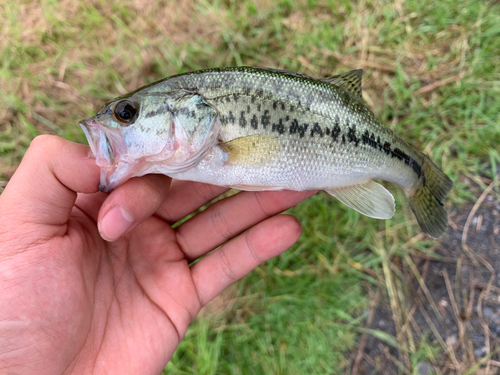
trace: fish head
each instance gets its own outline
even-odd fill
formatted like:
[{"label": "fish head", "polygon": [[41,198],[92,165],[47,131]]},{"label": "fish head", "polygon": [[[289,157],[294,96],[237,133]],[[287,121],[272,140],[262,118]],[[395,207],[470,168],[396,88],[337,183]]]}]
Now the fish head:
[{"label": "fish head", "polygon": [[217,111],[198,94],[182,91],[162,93],[151,92],[120,97],[105,104],[95,116],[80,122],[92,151],[101,170],[100,191],[110,191],[131,178],[151,173],[167,173],[181,172],[194,166],[202,159],[206,151],[215,144],[220,125]]}]

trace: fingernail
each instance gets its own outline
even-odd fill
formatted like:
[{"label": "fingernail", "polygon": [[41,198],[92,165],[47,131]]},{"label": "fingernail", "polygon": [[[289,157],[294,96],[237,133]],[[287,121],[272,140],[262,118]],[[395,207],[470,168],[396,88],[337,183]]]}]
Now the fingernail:
[{"label": "fingernail", "polygon": [[123,235],[126,231],[130,229],[134,222],[134,218],[127,209],[122,206],[116,206],[111,209],[106,214],[98,223],[98,229],[100,233],[102,238],[107,241],[113,241],[117,239]]}]

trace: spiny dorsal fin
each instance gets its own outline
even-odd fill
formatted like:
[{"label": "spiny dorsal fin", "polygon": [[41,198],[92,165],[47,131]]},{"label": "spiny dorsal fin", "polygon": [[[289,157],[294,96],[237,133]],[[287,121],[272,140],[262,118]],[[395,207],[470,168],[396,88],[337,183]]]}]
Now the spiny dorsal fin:
[{"label": "spiny dorsal fin", "polygon": [[307,75],[297,73],[284,70],[275,68],[259,67],[258,68],[258,69],[267,71],[291,76],[301,78],[314,79],[312,80],[316,79],[312,77]]},{"label": "spiny dorsal fin", "polygon": [[344,204],[369,217],[380,219],[387,219],[393,216],[395,208],[394,198],[390,192],[386,190],[383,186],[371,180],[369,180],[361,184],[325,190],[328,193],[335,197]]},{"label": "spiny dorsal fin", "polygon": [[342,88],[347,91],[352,95],[357,98],[362,98],[362,86],[361,88],[363,69],[358,69],[356,70],[348,71],[348,72],[320,79],[321,81],[329,83],[337,86]]}]

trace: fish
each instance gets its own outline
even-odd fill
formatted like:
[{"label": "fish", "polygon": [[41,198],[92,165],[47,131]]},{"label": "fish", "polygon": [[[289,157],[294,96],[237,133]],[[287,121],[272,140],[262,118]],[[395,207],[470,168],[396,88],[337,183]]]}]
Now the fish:
[{"label": "fish", "polygon": [[324,190],[349,207],[371,218],[390,219],[395,211],[394,195],[374,179],[394,183],[403,189],[422,231],[432,238],[440,238],[448,227],[448,217],[443,203],[453,186],[452,180],[435,165],[429,157],[411,147],[393,132],[378,121],[362,99],[362,70],[358,69],[320,79],[278,69],[251,67],[227,67],[207,69],[175,75],[145,86],[105,103],[95,116],[80,122],[101,172],[100,191],[109,192],[131,178],[148,174],[165,174],[175,179],[195,181],[248,191],[279,190],[312,191]]}]

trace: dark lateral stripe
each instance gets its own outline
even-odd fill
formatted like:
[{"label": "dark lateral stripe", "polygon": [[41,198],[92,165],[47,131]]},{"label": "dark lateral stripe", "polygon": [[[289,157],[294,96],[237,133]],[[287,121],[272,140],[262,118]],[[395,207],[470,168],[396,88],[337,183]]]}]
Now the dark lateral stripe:
[{"label": "dark lateral stripe", "polygon": [[408,164],[418,176],[420,178],[422,175],[422,167],[412,158],[410,156],[407,164]]},{"label": "dark lateral stripe", "polygon": [[289,133],[292,134],[299,133],[299,134],[302,139],[305,135],[305,131],[306,132],[309,125],[307,124],[299,124],[298,120],[297,119],[293,119],[291,124],[289,128]]},{"label": "dark lateral stripe", "polygon": [[389,156],[394,157],[408,165],[420,178],[422,174],[422,170],[420,165],[413,158],[408,155],[403,151],[397,147],[393,149],[390,142],[385,142],[382,144],[380,137],[375,138],[374,133],[370,133],[367,129],[361,136],[361,141],[366,145],[384,152]]},{"label": "dark lateral stripe", "polygon": [[272,131],[275,131],[279,133],[280,134],[284,134],[286,130],[285,131],[285,127],[283,123],[283,119],[280,118],[278,122],[278,124],[272,124]]},{"label": "dark lateral stripe", "polygon": [[[263,129],[270,129],[271,131],[280,135],[287,133],[291,135],[298,134],[302,139],[306,136],[313,138],[329,137],[334,142],[339,142],[343,144],[350,143],[353,147],[357,147],[362,144],[384,153],[388,156],[402,161],[412,169],[416,173],[419,178],[423,175],[422,166],[415,160],[398,147],[394,147],[390,142],[381,140],[380,136],[376,136],[373,132],[366,130],[361,134],[355,124],[351,124],[348,122],[341,126],[339,118],[335,118],[331,127],[322,126],[317,122],[310,124],[300,122],[298,118],[294,118],[291,113],[285,114],[283,118],[278,118],[276,122],[271,123],[271,113],[272,109],[266,109],[262,111],[258,108],[257,114],[247,107],[245,111],[240,111],[238,118],[230,110],[227,115],[221,117],[222,122],[232,124],[238,125],[243,128],[249,126],[257,130],[259,127]],[[276,101],[272,106],[277,108],[281,106],[281,103]]]},{"label": "dark lateral stripe", "polygon": [[315,134],[317,134],[321,137],[325,136],[324,135],[324,133],[322,129],[319,125],[318,123],[314,123],[310,133],[311,137],[314,137]]}]

